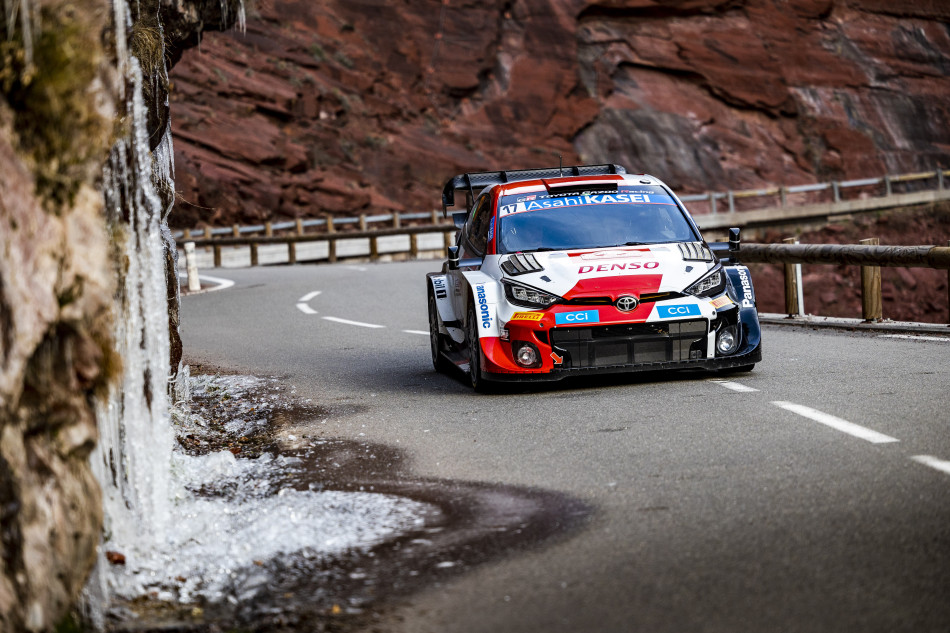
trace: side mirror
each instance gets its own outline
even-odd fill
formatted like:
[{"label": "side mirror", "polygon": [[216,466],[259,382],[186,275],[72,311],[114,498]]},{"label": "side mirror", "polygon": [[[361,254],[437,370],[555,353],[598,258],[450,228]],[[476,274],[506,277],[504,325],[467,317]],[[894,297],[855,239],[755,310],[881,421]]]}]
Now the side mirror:
[{"label": "side mirror", "polygon": [[740,248],[740,228],[729,228],[729,247],[730,257],[734,257],[738,255]]},{"label": "side mirror", "polygon": [[447,248],[448,254],[448,266],[449,270],[457,270],[459,267],[459,253],[458,255],[459,247],[457,246],[450,246]]}]

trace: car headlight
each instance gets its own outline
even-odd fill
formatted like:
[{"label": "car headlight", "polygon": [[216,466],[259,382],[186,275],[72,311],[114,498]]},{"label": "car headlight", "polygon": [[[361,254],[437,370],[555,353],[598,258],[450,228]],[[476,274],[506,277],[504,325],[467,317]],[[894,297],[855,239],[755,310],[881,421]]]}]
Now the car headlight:
[{"label": "car headlight", "polygon": [[559,301],[560,297],[531,287],[506,281],[504,284],[505,293],[509,302],[518,306],[538,308],[545,308]]},{"label": "car headlight", "polygon": [[722,293],[726,287],[726,276],[721,266],[717,266],[706,275],[686,289],[685,292],[699,297],[712,298]]}]

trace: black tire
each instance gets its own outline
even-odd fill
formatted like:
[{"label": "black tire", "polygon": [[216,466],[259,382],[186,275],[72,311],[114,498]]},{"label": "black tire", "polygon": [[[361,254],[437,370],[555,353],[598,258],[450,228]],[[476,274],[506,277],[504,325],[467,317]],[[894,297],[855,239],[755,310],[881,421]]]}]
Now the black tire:
[{"label": "black tire", "polygon": [[430,291],[428,294],[428,312],[431,354],[433,367],[438,372],[446,373],[450,364],[441,353],[442,349],[442,336],[439,331],[439,319],[435,297]]},{"label": "black tire", "polygon": [[478,331],[478,322],[475,311],[474,306],[470,304],[467,312],[466,337],[469,350],[469,368],[470,383],[474,390],[480,392],[485,391],[486,384],[481,374],[480,364],[481,358],[481,354]]}]

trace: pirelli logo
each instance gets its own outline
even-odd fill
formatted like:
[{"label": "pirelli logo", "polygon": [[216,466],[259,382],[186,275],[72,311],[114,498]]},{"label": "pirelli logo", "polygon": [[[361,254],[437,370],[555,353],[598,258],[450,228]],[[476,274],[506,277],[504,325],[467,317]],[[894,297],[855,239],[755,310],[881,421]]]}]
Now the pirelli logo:
[{"label": "pirelli logo", "polygon": [[513,314],[510,320],[539,321],[543,319],[544,313],[540,312],[517,312]]}]

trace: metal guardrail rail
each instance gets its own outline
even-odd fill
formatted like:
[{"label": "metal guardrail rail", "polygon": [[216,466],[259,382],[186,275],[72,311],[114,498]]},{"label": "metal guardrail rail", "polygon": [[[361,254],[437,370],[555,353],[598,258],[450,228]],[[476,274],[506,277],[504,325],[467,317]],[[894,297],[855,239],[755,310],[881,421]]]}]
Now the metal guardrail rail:
[{"label": "metal guardrail rail", "polygon": [[[702,230],[739,226],[753,226],[908,206],[950,199],[950,190],[944,186],[949,170],[938,169],[933,171],[845,181],[681,196],[683,202],[708,201],[710,213],[694,215]],[[286,244],[288,250],[287,263],[296,264],[296,246],[301,243],[327,241],[327,262],[337,262],[337,241],[368,239],[368,256],[372,261],[381,258],[377,239],[392,236],[409,236],[409,249],[403,252],[414,258],[419,254],[418,235],[442,232],[444,246],[450,246],[457,230],[453,223],[445,222],[438,210],[426,213],[361,215],[357,217],[313,219],[230,227],[207,227],[199,232],[188,230],[173,233],[181,242],[214,249],[214,267],[221,267],[223,247],[250,247],[250,266],[259,266],[258,248],[262,245]],[[742,262],[784,264],[786,269],[786,309],[789,315],[803,315],[800,264],[841,264],[862,266],[862,312],[865,320],[876,321],[882,319],[880,266],[919,267],[950,270],[950,248],[929,246],[906,247],[877,245],[875,240],[866,240],[860,245],[742,244],[740,258]],[[764,197],[778,198],[779,206],[743,211],[737,210],[737,201]],[[842,200],[842,190],[883,186],[883,196]],[[813,197],[806,204],[789,205],[790,196],[831,191],[832,201],[815,202]],[[895,184],[933,181],[932,188],[922,191],[895,193]],[[717,201],[726,200],[729,213],[717,213]],[[403,225],[423,220],[429,223]]]},{"label": "metal guardrail rail", "polygon": [[[698,213],[696,209],[690,209],[699,218],[701,228],[718,228],[735,225],[734,213],[740,213],[746,222],[755,222],[758,218],[747,214],[767,212],[775,213],[777,209],[787,209],[789,218],[822,215],[823,210],[830,209],[830,213],[848,213],[925,202],[935,199],[950,199],[950,191],[945,186],[950,170],[937,169],[932,171],[859,179],[799,185],[681,195],[682,202],[705,202],[708,206],[707,213]],[[173,231],[176,240],[191,241],[226,236],[232,237],[265,235],[272,236],[276,233],[289,232],[302,235],[313,229],[326,233],[353,228],[362,232],[368,231],[370,225],[389,223],[391,227],[400,227],[403,223],[429,219],[432,225],[440,225],[439,211],[426,212],[376,214],[354,217],[330,217],[226,227],[211,227]],[[883,190],[883,195],[865,199],[843,200],[843,191],[850,189],[869,189]],[[776,204],[751,210],[739,210],[738,201],[770,197]],[[929,191],[896,193],[895,186],[910,183],[917,183],[932,181]],[[808,195],[831,191],[831,200],[817,204]],[[794,197],[803,195],[805,199],[791,205]],[[886,207],[875,206],[874,200],[882,201]],[[724,200],[726,213],[718,212]],[[884,200],[895,196],[895,201]]]},{"label": "metal guardrail rail", "polygon": [[858,245],[798,244],[791,237],[783,244],[742,244],[737,259],[743,263],[758,263],[781,264],[785,265],[785,301],[786,313],[791,317],[804,316],[800,264],[861,265],[862,317],[866,322],[877,322],[883,320],[883,312],[880,267],[913,267],[948,270],[948,304],[950,304],[950,243],[947,247],[929,246],[881,246],[877,237],[864,240]]}]

